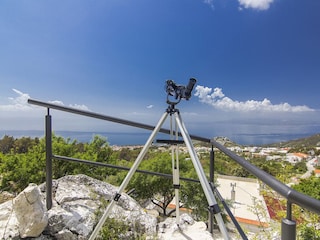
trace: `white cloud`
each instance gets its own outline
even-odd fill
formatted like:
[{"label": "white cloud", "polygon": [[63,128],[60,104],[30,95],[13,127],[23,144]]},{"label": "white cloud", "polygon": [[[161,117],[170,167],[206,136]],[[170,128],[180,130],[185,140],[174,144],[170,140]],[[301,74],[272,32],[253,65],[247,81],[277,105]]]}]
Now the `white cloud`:
[{"label": "white cloud", "polygon": [[9,100],[9,104],[0,105],[0,110],[9,111],[27,111],[33,108],[27,103],[27,101],[30,97],[29,94],[25,93],[22,92],[16,89],[11,89],[19,96],[12,98],[14,97],[9,97],[8,100]]},{"label": "white cloud", "polygon": [[147,108],[150,109],[154,107],[154,105],[148,105]]},{"label": "white cloud", "polygon": [[49,101],[49,103],[53,104],[60,105],[64,106],[64,103],[62,101],[58,100],[52,100],[54,101]]},{"label": "white cloud", "polygon": [[238,1],[240,5],[240,9],[242,9],[242,7],[247,8],[251,8],[259,10],[265,10],[269,9],[270,5],[275,1],[273,0],[238,0]]},{"label": "white cloud", "polygon": [[[81,110],[87,111],[91,110],[85,105],[83,104],[79,105],[81,104],[69,104],[68,107],[75,108]],[[50,101],[48,102],[56,105],[66,106],[65,105],[62,101],[58,100],[52,100],[54,101]]]},{"label": "white cloud", "polygon": [[[31,98],[29,94],[21,92],[22,91],[13,88],[12,90],[19,96],[14,97],[10,97],[8,98],[9,102],[8,104],[1,104],[0,102],[0,111],[11,111],[9,112],[16,111],[29,111],[34,109],[34,107],[28,103],[28,99],[30,99]],[[86,105],[74,104],[69,104],[69,107],[76,108],[82,110],[89,110],[89,109]],[[49,103],[65,106],[65,105],[62,101],[58,100],[52,100],[54,101],[49,101]]]},{"label": "white cloud", "polygon": [[288,103],[272,104],[271,101],[266,98],[261,101],[253,100],[241,101],[237,101],[230,98],[224,95],[221,88],[211,88],[198,85],[196,88],[195,96],[197,96],[201,102],[208,104],[212,106],[217,109],[220,109],[226,111],[249,112],[300,112],[315,111],[307,106],[292,106]]},{"label": "white cloud", "polygon": [[[27,103],[29,98],[30,100],[30,95],[21,91],[16,89],[12,89],[15,95],[7,98],[6,101],[0,102],[0,130],[39,130],[43,129],[44,124],[43,120],[46,113],[46,108]],[[89,125],[93,128],[101,125],[100,121],[97,122],[93,120],[88,121],[88,118],[80,118],[77,116],[71,114],[71,115],[61,111],[56,111],[53,115],[55,122],[55,131],[60,129],[65,130],[77,130],[86,128]],[[76,104],[69,104],[68,107],[76,108],[82,110],[90,110],[86,105]],[[59,100],[49,102],[53,104],[65,106],[63,102]],[[92,122],[91,125],[87,122]]]},{"label": "white cloud", "polygon": [[90,110],[86,105],[82,104],[81,105],[79,104],[69,104],[69,107],[75,108],[80,110],[89,111]]}]

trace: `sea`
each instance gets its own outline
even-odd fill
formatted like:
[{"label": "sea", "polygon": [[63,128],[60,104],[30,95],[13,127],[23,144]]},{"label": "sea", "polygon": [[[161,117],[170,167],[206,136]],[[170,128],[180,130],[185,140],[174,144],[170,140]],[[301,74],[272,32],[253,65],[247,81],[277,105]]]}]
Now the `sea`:
[{"label": "sea", "polygon": [[[95,135],[105,137],[110,146],[115,145],[119,146],[134,145],[144,145],[149,137],[152,131],[140,132],[132,132],[128,133],[120,132],[103,132],[99,131],[95,132],[75,131],[55,131],[54,135],[62,137],[66,139],[75,140],[83,143],[92,141]],[[229,136],[225,136],[219,135],[221,137],[226,137],[237,144],[254,146],[258,146],[275,143],[285,142],[291,140],[307,137],[317,133],[311,132],[309,133],[305,132],[303,133],[296,133],[264,134],[234,134]],[[40,130],[0,130],[0,136],[1,140],[5,135],[11,136],[15,138],[27,137],[34,138],[36,137],[41,138],[45,135],[44,131]],[[155,139],[167,139],[170,137],[167,135],[159,132]],[[194,134],[197,136],[208,138],[210,139],[219,136],[205,136]]]}]

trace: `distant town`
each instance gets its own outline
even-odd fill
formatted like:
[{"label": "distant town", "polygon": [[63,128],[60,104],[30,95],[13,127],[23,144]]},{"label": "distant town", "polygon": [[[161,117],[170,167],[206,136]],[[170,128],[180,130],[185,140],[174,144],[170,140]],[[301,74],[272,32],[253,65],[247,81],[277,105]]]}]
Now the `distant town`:
[{"label": "distant town", "polygon": [[[244,146],[234,143],[225,137],[218,137],[214,139],[221,144],[225,146],[230,150],[238,154],[238,155],[245,156],[249,158],[256,157],[262,157],[268,160],[282,161],[286,161],[292,164],[295,164],[303,161],[305,162],[309,171],[300,178],[305,178],[310,177],[313,171],[316,176],[320,176],[320,169],[316,169],[320,166],[320,155],[315,154],[320,151],[320,146],[316,146],[311,150],[306,153],[299,152],[295,152],[289,151],[293,148],[289,147],[273,147],[251,146]],[[204,146],[195,143],[195,149],[197,153],[202,153],[211,151],[211,146]],[[127,148],[131,150],[144,147],[141,145],[132,145],[122,146],[112,145],[112,149],[116,151],[123,148]],[[157,145],[158,151],[167,151],[168,145]],[[185,153],[189,152],[186,146],[180,146],[178,150]],[[219,151],[218,149],[214,149],[214,151]]]}]

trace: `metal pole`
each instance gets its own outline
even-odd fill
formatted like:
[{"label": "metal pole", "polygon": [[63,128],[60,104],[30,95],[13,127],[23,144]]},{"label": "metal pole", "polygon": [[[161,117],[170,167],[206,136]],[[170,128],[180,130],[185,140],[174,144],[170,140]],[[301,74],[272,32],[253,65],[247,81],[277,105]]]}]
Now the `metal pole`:
[{"label": "metal pole", "polygon": [[[180,185],[179,176],[179,155],[178,148],[177,144],[172,144],[171,149],[172,167],[173,181],[173,185],[175,194],[175,198],[176,218],[176,222],[177,226],[179,226],[180,220],[180,213],[179,194]],[[173,141],[178,141],[178,135],[177,126],[176,122],[173,121],[173,116],[171,112],[170,114],[170,140]],[[175,128],[173,131],[173,123]]]},{"label": "metal pole", "polygon": [[[212,185],[214,182],[214,156],[213,145],[211,145],[210,158],[210,173],[209,180]],[[214,227],[214,220],[213,222],[214,216],[211,211],[209,211],[208,218],[208,231],[211,233],[213,233]]]},{"label": "metal pole", "polygon": [[51,209],[52,205],[52,120],[48,107],[47,112],[47,114],[45,118],[45,129],[46,147],[46,205],[48,210]]},{"label": "metal pole", "polygon": [[286,219],[282,219],[281,228],[281,240],[295,240],[296,238],[296,223],[293,219],[292,221],[292,203],[289,201],[287,201],[287,217]]},{"label": "metal pole", "polygon": [[210,182],[212,182],[213,184],[214,180],[214,152],[213,145],[211,146],[210,157]]}]

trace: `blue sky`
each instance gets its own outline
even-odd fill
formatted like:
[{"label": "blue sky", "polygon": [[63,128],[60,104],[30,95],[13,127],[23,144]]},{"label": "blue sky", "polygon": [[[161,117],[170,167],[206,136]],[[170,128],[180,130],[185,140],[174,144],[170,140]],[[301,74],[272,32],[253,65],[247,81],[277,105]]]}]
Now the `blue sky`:
[{"label": "blue sky", "polygon": [[[172,79],[178,84],[187,84],[191,76],[198,80],[191,99],[180,103],[179,107],[190,133],[211,137],[219,135],[251,134],[320,133],[320,103],[319,99],[320,77],[320,1],[310,0],[163,0],[159,1],[141,0],[76,1],[4,0],[0,2],[0,130],[43,129],[43,118],[45,110],[27,104],[26,99],[30,98],[57,103],[154,125],[166,108],[165,80]],[[127,128],[55,112],[57,120],[54,127],[61,130],[79,130],[126,131]]]}]

